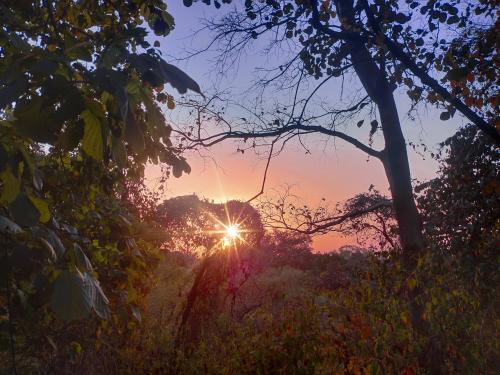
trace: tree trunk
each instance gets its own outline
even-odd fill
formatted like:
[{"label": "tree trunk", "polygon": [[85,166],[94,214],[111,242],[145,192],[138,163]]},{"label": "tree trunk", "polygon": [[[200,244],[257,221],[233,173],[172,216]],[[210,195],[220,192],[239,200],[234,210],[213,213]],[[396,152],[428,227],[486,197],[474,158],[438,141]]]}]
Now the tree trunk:
[{"label": "tree trunk", "polygon": [[396,106],[392,92],[388,93],[386,92],[377,103],[379,111],[385,143],[385,148],[383,154],[383,163],[390,187],[395,212],[399,226],[399,233],[402,247],[407,256],[414,257],[424,246],[421,220],[414,200],[413,191],[411,183],[411,177],[405,140],[403,136]]},{"label": "tree trunk", "polygon": [[[420,216],[415,204],[411,182],[411,177],[406,147],[392,90],[384,72],[378,66],[365,45],[358,41],[346,41],[354,68],[363,86],[370,97],[378,106],[385,143],[382,160],[389,183],[397,222],[399,227],[400,241],[405,255],[404,259],[410,269],[414,266],[415,256],[424,246]],[[338,13],[346,22],[343,27],[347,28],[355,26],[355,20],[352,0],[348,1],[337,1]]]},{"label": "tree trunk", "polygon": [[[372,100],[377,104],[385,143],[382,160],[391,191],[396,219],[398,223],[400,240],[403,252],[403,266],[407,272],[416,269],[418,256],[424,246],[421,219],[414,200],[407,150],[391,85],[388,81],[384,70],[379,67],[364,43],[355,41],[348,41],[347,44],[354,68],[363,86]],[[422,318],[423,307],[417,298],[421,293],[420,287],[408,289],[410,316],[414,329],[422,335],[429,338],[429,349],[422,352],[419,358],[420,363],[433,374],[439,372],[441,353],[440,349],[431,335],[429,324]],[[338,13],[346,21],[344,28],[355,27],[355,20],[352,0],[338,0],[337,5]]]}]

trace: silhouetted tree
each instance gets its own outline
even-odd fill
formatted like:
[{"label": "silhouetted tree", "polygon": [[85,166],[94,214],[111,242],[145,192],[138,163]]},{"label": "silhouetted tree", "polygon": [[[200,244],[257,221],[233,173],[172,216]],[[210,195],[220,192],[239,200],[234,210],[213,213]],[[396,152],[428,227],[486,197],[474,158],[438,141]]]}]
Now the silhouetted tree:
[{"label": "silhouetted tree", "polygon": [[[209,146],[227,139],[272,139],[270,157],[276,144],[284,144],[292,138],[312,133],[318,133],[344,140],[382,162],[389,182],[394,210],[399,229],[400,242],[409,268],[415,266],[415,255],[424,247],[421,222],[414,200],[405,141],[393,92],[397,87],[406,87],[414,105],[422,101],[429,102],[447,110],[440,115],[442,120],[449,119],[457,110],[498,143],[500,136],[495,127],[496,115],[490,115],[498,105],[495,92],[489,101],[472,102],[465,90],[460,90],[466,80],[490,93],[489,86],[495,79],[485,67],[493,54],[491,35],[486,41],[486,47],[473,41],[479,35],[489,33],[495,20],[494,3],[468,3],[460,8],[457,1],[442,3],[433,1],[426,3],[410,1],[405,9],[398,1],[371,3],[367,1],[284,1],[270,0],[265,2],[246,1],[244,10],[231,12],[218,21],[208,23],[207,28],[216,33],[214,40],[220,47],[222,65],[236,62],[239,54],[255,39],[268,35],[270,49],[290,44],[298,52],[287,62],[272,70],[272,75],[260,83],[265,86],[281,80],[281,87],[294,88],[293,102],[289,105],[279,106],[268,116],[263,112],[255,113],[254,123],[245,118],[239,122],[218,121],[222,125],[229,125],[227,130],[210,136],[199,130],[185,135],[192,145]],[[319,89],[331,79],[338,77],[344,79],[349,72],[355,72],[366,94],[353,97],[350,105],[343,108],[328,106],[322,113],[308,114],[307,109]],[[370,117],[370,137],[381,129],[385,144],[383,150],[377,150],[337,128],[342,124],[355,123],[354,116],[362,117],[356,124],[361,127],[365,117]],[[466,39],[479,53],[454,59],[451,55],[456,49],[458,41]],[[304,98],[299,97],[301,86],[309,76],[321,82]],[[461,32],[457,38],[443,36],[439,30],[444,24],[451,25]],[[221,120],[220,113],[214,113],[206,106],[200,110],[211,119]],[[474,74],[479,68],[482,78],[477,80]],[[417,12],[422,16],[425,22],[418,20]],[[481,67],[476,69],[475,63],[480,63]]]}]

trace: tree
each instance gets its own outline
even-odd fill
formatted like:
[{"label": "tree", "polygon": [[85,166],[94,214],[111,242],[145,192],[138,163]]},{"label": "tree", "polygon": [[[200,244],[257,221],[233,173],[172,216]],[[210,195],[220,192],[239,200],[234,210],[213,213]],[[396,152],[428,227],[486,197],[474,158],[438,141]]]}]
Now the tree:
[{"label": "tree", "polygon": [[[173,97],[163,89],[167,83],[182,93],[191,90],[200,93],[199,85],[182,71],[162,60],[156,40],[153,46],[147,41],[150,29],[158,36],[166,36],[175,25],[162,0],[115,1],[7,1],[0,3],[0,230],[2,279],[0,300],[2,335],[6,326],[12,361],[12,372],[16,373],[16,351],[24,342],[26,353],[32,353],[29,346],[48,336],[52,346],[60,346],[66,354],[73,337],[75,346],[82,336],[95,334],[102,326],[94,320],[86,325],[73,324],[70,331],[65,324],[88,317],[93,310],[101,319],[111,319],[118,324],[108,330],[110,336],[114,328],[123,333],[133,326],[132,316],[140,320],[140,301],[146,290],[155,256],[154,241],[142,229],[140,218],[129,211],[128,203],[120,199],[128,181],[140,181],[147,162],[168,164],[177,178],[190,167],[170,139],[171,128],[167,125],[159,105],[164,103],[173,108]],[[48,349],[34,353],[34,357],[43,358]],[[54,366],[54,362],[41,360],[42,366]]]},{"label": "tree", "polygon": [[157,207],[156,214],[156,220],[165,228],[169,228],[170,240],[162,246],[168,251],[179,251],[187,254],[200,256],[213,253],[213,248],[220,247],[221,241],[227,236],[226,228],[232,225],[236,225],[240,231],[239,235],[241,239],[238,243],[238,248],[258,246],[264,232],[259,213],[248,203],[236,201],[230,201],[223,203],[216,203],[200,198],[194,195],[179,196],[166,200]]},{"label": "tree", "polygon": [[323,204],[313,209],[304,204],[287,189],[277,197],[266,197],[260,201],[259,206],[264,225],[274,229],[290,231],[307,235],[319,235],[331,232],[336,232],[343,235],[356,237],[359,244],[375,250],[393,250],[399,248],[397,240],[397,228],[394,218],[394,211],[392,207],[392,201],[370,186],[368,193],[359,194],[336,206],[333,210],[328,207],[324,198]]},{"label": "tree", "polygon": [[[417,253],[424,248],[421,221],[414,200],[405,141],[393,93],[397,87],[407,87],[409,96],[415,104],[425,100],[445,109],[440,119],[445,120],[458,111],[498,143],[500,136],[494,125],[495,119],[479,109],[497,109],[496,99],[474,107],[465,104],[457,90],[458,82],[474,70],[474,57],[463,67],[465,56],[456,60],[451,56],[459,39],[467,37],[469,29],[482,19],[486,29],[491,29],[495,17],[492,3],[479,4],[469,3],[461,7],[455,2],[442,4],[434,1],[424,3],[409,1],[406,7],[396,1],[383,2],[353,1],[282,1],[270,0],[265,2],[246,1],[244,11],[231,12],[219,21],[210,22],[207,27],[215,33],[214,41],[221,44],[222,62],[234,62],[239,54],[255,39],[269,37],[269,49],[287,45],[296,47],[290,60],[271,71],[271,75],[261,81],[264,86],[281,81],[282,87],[292,87],[292,103],[278,106],[266,117],[264,112],[253,111],[255,122],[247,120],[232,123],[228,130],[208,135],[200,131],[184,134],[191,143],[188,148],[196,145],[209,146],[227,139],[272,139],[270,157],[276,144],[284,144],[294,137],[302,138],[305,134],[318,133],[341,139],[382,162],[390,187],[395,214],[398,223],[400,240],[408,267],[414,267]],[[331,79],[338,77],[343,79],[350,71],[356,74],[366,94],[353,97],[348,107],[336,108],[333,104],[320,113],[308,114],[307,109],[317,91]],[[380,129],[384,140],[384,149],[377,150],[344,132],[337,130],[341,124],[355,124],[355,116],[362,118],[356,124],[361,127],[366,116],[371,118],[370,137]],[[455,40],[440,34],[440,25],[455,25],[463,34]],[[299,97],[301,85],[308,76],[321,81],[303,98]],[[491,48],[476,48],[481,50],[476,59],[486,63],[492,53]],[[485,79],[474,83],[486,89],[492,80],[490,73],[483,73]],[[211,119],[220,119],[220,114],[203,107],[202,112]],[[416,16],[417,12],[424,16],[426,22],[419,22]],[[441,62],[434,70],[434,61]],[[380,119],[375,118],[375,108]]]},{"label": "tree", "polygon": [[500,190],[499,181],[500,154],[498,148],[488,142],[487,137],[472,126],[466,126],[444,142],[440,153],[436,157],[441,164],[438,176],[430,181],[421,183],[415,188],[418,193],[417,201],[420,209],[423,214],[424,232],[430,244],[438,251],[448,257],[457,258],[462,265],[462,270],[471,277],[476,285],[485,286],[487,290],[490,285],[495,285],[496,267],[498,256],[497,246],[500,226],[498,213],[500,208],[498,197]]}]

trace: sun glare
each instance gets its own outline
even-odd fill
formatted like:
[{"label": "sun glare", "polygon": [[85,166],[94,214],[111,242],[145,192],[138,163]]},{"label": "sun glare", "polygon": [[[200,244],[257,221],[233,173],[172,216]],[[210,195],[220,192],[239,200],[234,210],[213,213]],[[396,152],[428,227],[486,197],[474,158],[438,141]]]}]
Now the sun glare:
[{"label": "sun glare", "polygon": [[234,225],[230,225],[226,227],[226,236],[230,238],[235,238],[239,236],[239,232],[238,228]]}]

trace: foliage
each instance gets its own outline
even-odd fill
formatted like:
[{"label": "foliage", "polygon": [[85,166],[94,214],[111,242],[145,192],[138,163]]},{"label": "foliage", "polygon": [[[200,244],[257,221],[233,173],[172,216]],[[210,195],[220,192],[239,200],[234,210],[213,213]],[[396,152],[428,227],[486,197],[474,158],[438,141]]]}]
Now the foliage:
[{"label": "foliage", "polygon": [[[123,345],[141,320],[140,307],[151,282],[151,269],[159,258],[155,246],[163,240],[151,235],[130,208],[129,193],[132,185],[140,180],[147,162],[167,163],[176,177],[191,169],[169,139],[171,131],[158,104],[174,102],[172,96],[163,90],[167,83],[182,93],[191,90],[200,93],[200,88],[193,79],[160,57],[158,40],[151,47],[148,36],[150,29],[158,36],[165,36],[173,29],[174,23],[163,2],[158,0],[111,2],[66,0],[62,1],[5,1],[0,6],[0,204],[1,279],[0,316],[2,354],[8,350],[11,370],[46,372],[59,371],[81,360],[86,351],[97,349],[105,342],[113,347]],[[7,357],[1,354],[2,368]],[[77,321],[88,317],[86,324]],[[98,318],[89,314],[93,310]]]},{"label": "foliage", "polygon": [[[246,28],[253,38],[257,38],[268,29],[280,30],[284,39],[297,40],[302,47],[300,57],[308,73],[317,79],[331,75],[338,76],[350,66],[346,60],[349,53],[348,41],[350,37],[364,42],[386,71],[392,84],[406,87],[408,96],[415,103],[426,101],[448,110],[441,114],[441,120],[447,120],[458,110],[464,112],[462,106],[458,106],[440,85],[444,85],[451,94],[464,100],[465,105],[480,111],[492,125],[498,120],[498,94],[494,88],[497,80],[494,68],[496,57],[495,49],[498,43],[495,37],[498,26],[495,1],[485,1],[461,2],[457,0],[444,2],[434,1],[421,2],[417,1],[357,2],[352,7],[357,24],[345,27],[346,15],[342,13],[344,8],[334,1],[310,2],[281,1],[273,0],[263,5],[255,1],[245,1],[245,11],[250,27]],[[313,8],[319,6],[320,20],[339,32],[327,33],[315,24]],[[424,72],[430,70],[436,76],[431,78]],[[353,32],[351,36],[341,33],[341,29],[347,32]],[[453,28],[453,35],[449,35],[449,28]]]},{"label": "foliage", "polygon": [[[398,373],[413,374],[428,373],[428,369],[421,367],[419,357],[427,354],[430,337],[420,335],[412,326],[410,319],[410,291],[417,286],[426,290],[419,298],[424,307],[424,319],[432,326],[434,337],[443,348],[444,357],[437,363],[440,373],[495,373],[495,358],[500,350],[497,341],[493,339],[498,322],[498,314],[493,302],[498,296],[498,288],[491,288],[489,302],[483,302],[477,290],[462,279],[457,271],[458,264],[440,259],[429,252],[422,258],[416,271],[410,274],[403,270],[397,256],[364,256],[366,261],[363,266],[350,272],[351,283],[340,288],[330,289],[318,286],[318,274],[289,267],[267,267],[243,285],[234,304],[223,304],[224,298],[211,299],[212,314],[197,316],[200,331],[196,340],[175,343],[175,323],[168,317],[152,316],[148,322],[151,328],[145,333],[143,346],[129,352],[124,365],[140,373],[160,372],[193,374],[202,372],[210,374],[231,373],[293,374],[364,373],[369,374]],[[170,274],[174,279],[186,271],[181,267],[174,271]],[[166,304],[178,299],[173,292]]]},{"label": "foliage", "polygon": [[253,246],[258,245],[263,234],[263,229],[259,213],[249,204],[235,200],[222,203],[216,203],[200,198],[194,195],[179,196],[166,200],[157,207],[156,220],[164,226],[170,228],[170,241],[164,245],[166,249],[199,256],[210,252],[221,240],[226,234],[224,228],[232,224],[241,227],[242,231],[239,235],[243,241],[238,246]]},{"label": "foliage", "polygon": [[[189,172],[189,165],[170,140],[170,131],[159,105],[176,106],[172,96],[163,89],[167,82],[181,93],[201,90],[190,77],[161,58],[156,41],[151,48],[148,30],[163,37],[175,26],[165,4],[158,0],[108,1],[5,1],[0,8],[0,365],[12,373],[252,373],[289,374],[300,373],[494,373],[499,355],[498,277],[498,149],[469,126],[447,141],[439,177],[420,186],[419,206],[424,215],[428,246],[420,252],[412,269],[405,267],[400,249],[390,239],[394,229],[382,233],[386,250],[373,254],[351,247],[334,254],[313,254],[309,235],[285,232],[264,233],[260,214],[247,203],[234,201],[218,204],[190,196],[174,198],[159,204],[159,195],[146,187],[142,176],[147,162],[164,163],[165,177]],[[441,82],[492,121],[498,104],[491,87],[493,26],[470,28],[479,18],[491,19],[495,3],[409,2],[407,11],[399,11],[400,3],[391,1],[368,6],[360,0],[356,21],[361,23],[375,15],[383,31],[408,48],[414,62],[427,68],[435,61],[440,64]],[[338,40],[314,32],[310,7],[317,2],[270,1],[245,3],[247,19],[263,21],[263,28],[285,27],[285,38],[297,38],[304,48],[299,57],[314,77],[337,74],[347,56]],[[392,83],[405,84],[413,101],[418,90],[398,59],[384,60],[391,41],[373,42],[372,31],[381,35],[375,26],[354,32],[368,35],[367,46]],[[425,46],[443,24],[456,25],[460,36],[431,56]],[[366,236],[367,243],[381,239],[367,233],[375,217],[353,215],[344,228]],[[363,211],[385,198],[376,192],[348,200],[342,212]],[[222,247],[220,239],[227,224],[240,224],[242,240]],[[321,23],[339,19],[330,1],[321,4]],[[417,8],[425,19],[425,29],[414,29],[407,17]],[[391,208],[385,203],[378,224],[391,226]],[[204,247],[204,258],[193,257],[192,249]],[[460,42],[472,51],[470,59],[462,52]],[[296,23],[281,22],[292,13]],[[246,30],[257,37],[259,28]],[[312,23],[298,24],[300,16]],[[351,32],[340,22],[343,34]],[[159,284],[152,293],[156,275]],[[425,322],[425,330],[414,323]]]},{"label": "foliage", "polygon": [[495,278],[496,272],[494,264],[498,263],[499,207],[498,195],[500,191],[499,180],[500,155],[498,148],[490,144],[485,136],[470,126],[466,126],[442,144],[442,149],[437,159],[442,163],[437,177],[417,186],[419,206],[424,215],[424,230],[428,239],[438,250],[461,259],[462,265],[461,269],[473,279],[476,285],[487,288],[499,282]]}]

